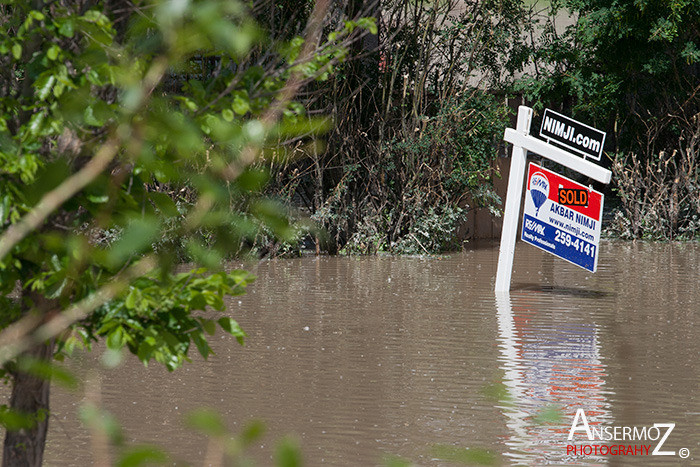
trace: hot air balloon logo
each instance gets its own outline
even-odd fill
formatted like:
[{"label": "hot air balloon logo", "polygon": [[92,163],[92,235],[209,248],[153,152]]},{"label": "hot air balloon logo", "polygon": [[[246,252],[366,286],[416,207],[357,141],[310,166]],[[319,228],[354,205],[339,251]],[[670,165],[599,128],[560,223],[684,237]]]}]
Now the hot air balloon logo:
[{"label": "hot air balloon logo", "polygon": [[540,207],[542,206],[549,196],[549,182],[546,176],[541,172],[535,172],[530,179],[529,189],[530,195],[536,208],[536,216],[538,215]]}]

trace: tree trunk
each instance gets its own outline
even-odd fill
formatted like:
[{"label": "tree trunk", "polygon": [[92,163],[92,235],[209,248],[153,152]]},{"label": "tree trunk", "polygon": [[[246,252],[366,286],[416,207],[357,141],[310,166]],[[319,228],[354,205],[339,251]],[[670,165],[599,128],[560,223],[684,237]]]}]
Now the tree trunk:
[{"label": "tree trunk", "polygon": [[[18,371],[13,374],[13,385],[10,406],[11,410],[26,414],[32,414],[36,421],[33,427],[12,432],[8,431],[5,436],[3,458],[3,467],[18,466],[41,466],[48,428],[50,380],[34,375]],[[38,345],[23,355],[29,358],[42,361],[52,361],[55,342],[53,339],[46,343]]]}]

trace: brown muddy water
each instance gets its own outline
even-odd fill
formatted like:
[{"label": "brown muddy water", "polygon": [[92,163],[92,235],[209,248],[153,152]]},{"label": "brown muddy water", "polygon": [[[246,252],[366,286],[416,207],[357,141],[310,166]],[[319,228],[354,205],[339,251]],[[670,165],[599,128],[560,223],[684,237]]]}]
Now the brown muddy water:
[{"label": "brown muddy water", "polygon": [[[211,407],[222,415],[233,432],[252,418],[265,420],[269,434],[250,451],[260,465],[271,465],[275,439],[290,433],[301,442],[305,465],[379,466],[386,455],[400,456],[419,465],[448,465],[437,458],[448,447],[490,450],[496,465],[700,465],[700,244],[603,243],[597,274],[591,274],[521,243],[516,250],[512,293],[495,298],[493,290],[498,250],[497,243],[480,244],[470,251],[439,258],[389,257],[349,258],[324,257],[262,262],[252,267],[258,279],[247,295],[230,301],[228,309],[250,335],[244,348],[230,338],[217,335],[214,344],[216,354],[204,363],[199,359],[170,375],[157,365],[146,370],[135,358],[112,370],[100,368],[98,351],[78,356],[70,366],[100,389],[103,406],[118,417],[129,439],[165,446],[178,462],[203,465],[207,440],[182,425],[183,415],[196,407]],[[658,441],[588,441],[582,428],[567,440],[576,410],[583,408],[591,427],[651,427],[656,423],[676,423],[661,450],[677,452],[675,456],[576,456],[567,452],[567,445],[647,445],[651,454]],[[77,421],[76,410],[85,398],[85,392],[72,393],[57,387],[52,396],[53,411],[45,465],[88,465],[94,462],[89,432]]]}]

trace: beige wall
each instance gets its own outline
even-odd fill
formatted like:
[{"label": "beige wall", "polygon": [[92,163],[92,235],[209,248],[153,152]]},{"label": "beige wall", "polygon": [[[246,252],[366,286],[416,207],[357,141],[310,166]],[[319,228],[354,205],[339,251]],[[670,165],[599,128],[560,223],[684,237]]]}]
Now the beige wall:
[{"label": "beige wall", "polygon": [[[469,210],[467,219],[460,228],[459,232],[460,238],[464,240],[500,238],[502,226],[502,217],[494,217],[487,208],[476,208],[471,200],[468,200]],[[506,196],[508,178],[510,167],[510,157],[498,157],[494,163],[502,177],[494,179],[494,187],[496,192],[502,200],[501,209],[503,209]]]}]

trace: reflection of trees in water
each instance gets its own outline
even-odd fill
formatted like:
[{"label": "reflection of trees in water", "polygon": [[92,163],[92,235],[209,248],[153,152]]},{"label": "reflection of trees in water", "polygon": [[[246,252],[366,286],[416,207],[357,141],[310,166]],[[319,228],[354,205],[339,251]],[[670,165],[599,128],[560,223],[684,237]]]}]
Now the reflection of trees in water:
[{"label": "reflection of trees in water", "polygon": [[[507,424],[512,433],[504,441],[510,450],[504,454],[516,462],[530,465],[557,462],[576,463],[576,458],[566,457],[568,429],[577,409],[581,408],[585,410],[592,424],[600,424],[612,418],[605,388],[606,370],[601,361],[596,325],[591,322],[577,322],[569,315],[565,320],[559,315],[572,310],[549,306],[541,299],[547,295],[531,291],[524,291],[511,298],[508,294],[497,296],[501,366],[505,374],[504,380],[509,400],[503,402],[502,410],[508,419]],[[551,416],[552,409],[557,409],[557,416]],[[598,463],[602,459],[592,459]]]}]

